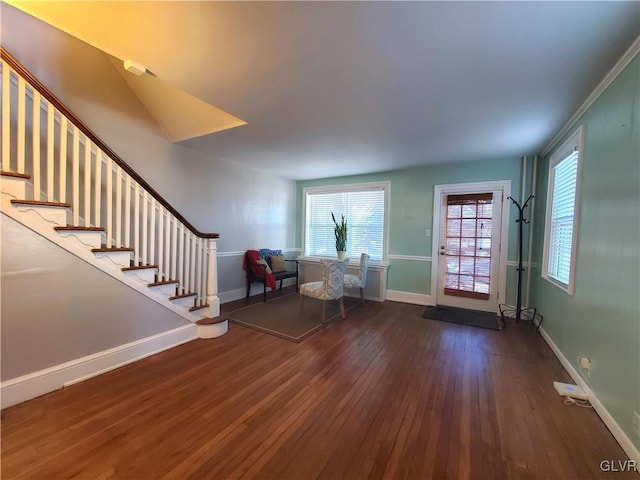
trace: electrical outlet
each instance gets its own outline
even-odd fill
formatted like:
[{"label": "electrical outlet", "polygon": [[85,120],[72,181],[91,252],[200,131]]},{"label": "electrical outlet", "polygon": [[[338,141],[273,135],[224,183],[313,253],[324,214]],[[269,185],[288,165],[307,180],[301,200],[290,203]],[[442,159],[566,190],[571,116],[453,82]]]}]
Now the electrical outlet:
[{"label": "electrical outlet", "polygon": [[584,371],[586,371],[586,375],[590,378],[591,364],[591,360],[587,357],[583,355],[583,356],[578,357],[578,360],[580,368]]},{"label": "electrical outlet", "polygon": [[639,438],[640,436],[640,415],[639,413],[634,411],[634,419],[633,424],[635,433]]}]

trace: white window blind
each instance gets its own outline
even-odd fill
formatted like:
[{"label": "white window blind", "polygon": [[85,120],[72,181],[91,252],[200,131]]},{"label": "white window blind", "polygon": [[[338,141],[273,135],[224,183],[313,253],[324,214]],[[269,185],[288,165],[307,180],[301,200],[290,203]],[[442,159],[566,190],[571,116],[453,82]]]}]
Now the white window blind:
[{"label": "white window blind", "polygon": [[305,228],[304,236],[305,240],[305,254],[309,256],[317,256],[334,257],[336,253],[334,230],[334,225],[331,214],[333,213],[339,222],[343,214],[346,218],[348,227],[347,244],[347,256],[351,259],[359,259],[361,253],[368,253],[372,260],[382,261],[384,257],[385,221],[385,201],[386,189],[382,187],[369,188],[341,191],[319,191],[307,192],[306,197]]},{"label": "white window blind", "polygon": [[575,150],[572,154],[556,165],[553,169],[553,183],[551,223],[549,244],[548,275],[568,287],[570,281],[573,235],[578,165],[578,154]]},{"label": "white window blind", "polygon": [[569,293],[573,294],[573,274],[575,267],[575,246],[577,230],[579,179],[580,175],[581,147],[583,131],[582,126],[550,159],[544,253],[543,277]]}]

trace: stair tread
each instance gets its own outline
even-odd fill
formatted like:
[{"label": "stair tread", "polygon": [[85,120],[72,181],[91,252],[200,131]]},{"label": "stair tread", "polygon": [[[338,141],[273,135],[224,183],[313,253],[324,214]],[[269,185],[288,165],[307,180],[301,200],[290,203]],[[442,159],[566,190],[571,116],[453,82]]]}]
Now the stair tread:
[{"label": "stair tread", "polygon": [[219,316],[221,317],[209,318],[211,317],[206,317],[202,319],[195,322],[198,325],[211,325],[221,323],[228,321],[228,317],[224,316]]},{"label": "stair tread", "polygon": [[104,232],[106,228],[100,227],[92,227],[76,226],[69,225],[65,226],[58,226],[54,227],[54,230],[59,231],[81,231],[100,232]]},{"label": "stair tread", "polygon": [[114,247],[108,248],[103,247],[99,248],[94,248],[90,250],[95,253],[114,252],[133,252],[134,250],[133,248],[121,247]]},{"label": "stair tread", "polygon": [[149,287],[166,285],[176,284],[180,283],[176,280],[167,280],[163,281],[161,281],[153,282],[146,285]]},{"label": "stair tread", "polygon": [[187,293],[181,294],[170,297],[169,300],[173,300],[190,297],[198,295],[194,292],[189,292]]},{"label": "stair tread", "polygon": [[0,175],[2,176],[18,178],[27,179],[31,179],[31,175],[7,171],[0,171]]},{"label": "stair tread", "polygon": [[141,265],[143,266],[138,266],[122,267],[121,271],[131,271],[149,269],[158,269],[158,265]]},{"label": "stair tread", "polygon": [[196,306],[189,308],[189,312],[191,312],[206,308],[210,307],[209,306],[208,304],[206,304],[202,305]]},{"label": "stair tread", "polygon": [[28,200],[22,200],[12,199],[11,202],[12,204],[21,205],[44,206],[54,207],[67,208],[71,208],[71,203],[53,202],[44,201]]}]

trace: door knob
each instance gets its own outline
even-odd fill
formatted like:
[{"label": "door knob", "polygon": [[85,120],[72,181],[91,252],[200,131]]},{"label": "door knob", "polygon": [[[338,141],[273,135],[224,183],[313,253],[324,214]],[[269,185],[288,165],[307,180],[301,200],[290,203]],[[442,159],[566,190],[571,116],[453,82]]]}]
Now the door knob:
[{"label": "door knob", "polygon": [[446,252],[444,251],[440,251],[439,254],[442,255],[446,255]]}]

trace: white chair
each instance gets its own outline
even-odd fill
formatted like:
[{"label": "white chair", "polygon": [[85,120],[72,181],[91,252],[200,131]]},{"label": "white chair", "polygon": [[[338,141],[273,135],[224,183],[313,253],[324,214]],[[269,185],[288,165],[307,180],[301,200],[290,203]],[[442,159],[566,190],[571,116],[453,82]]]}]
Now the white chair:
[{"label": "white chair", "polygon": [[370,257],[367,253],[362,253],[360,260],[360,269],[358,275],[348,274],[344,274],[344,288],[359,288],[360,292],[361,302],[363,306],[365,305],[364,290],[366,285],[368,265]]},{"label": "white chair", "polygon": [[349,258],[346,258],[341,261],[332,259],[321,259],[320,262],[322,273],[322,281],[311,282],[300,285],[299,291],[300,295],[300,309],[303,310],[304,300],[305,296],[321,300],[323,301],[322,316],[322,321],[325,322],[325,302],[328,300],[339,300],[339,305],[342,319],[346,318],[343,300],[344,280],[344,276]]}]

